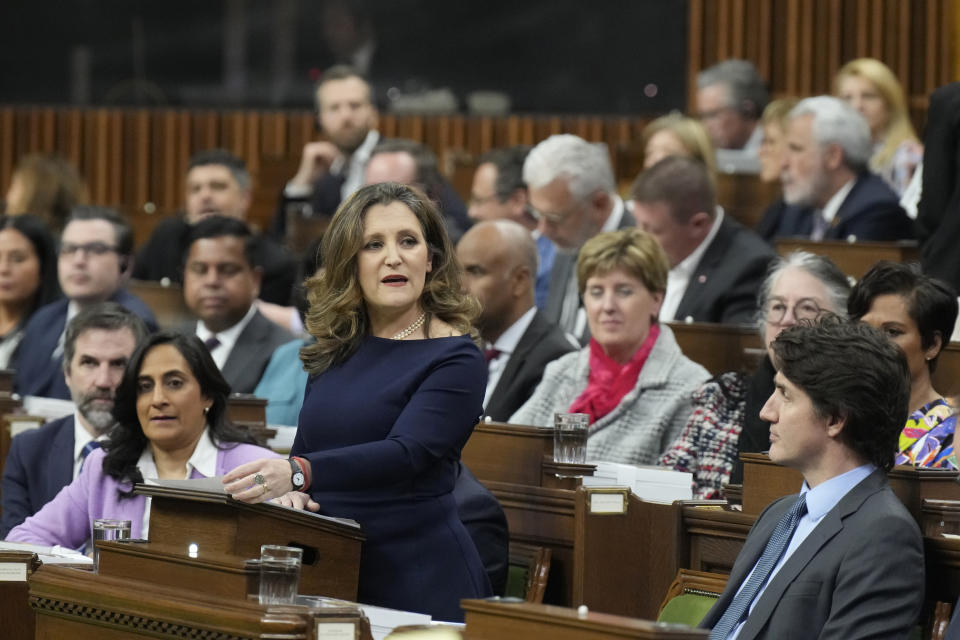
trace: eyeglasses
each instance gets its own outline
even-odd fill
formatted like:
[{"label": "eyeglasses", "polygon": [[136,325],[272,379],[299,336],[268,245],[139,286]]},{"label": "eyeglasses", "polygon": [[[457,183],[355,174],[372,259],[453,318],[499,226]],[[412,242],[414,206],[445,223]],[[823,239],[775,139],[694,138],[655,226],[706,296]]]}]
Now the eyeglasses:
[{"label": "eyeglasses", "polygon": [[[793,306],[793,316],[797,321],[804,320],[815,320],[819,315],[825,311],[812,298],[800,298]],[[770,323],[775,324],[781,324],[783,321],[789,308],[788,304],[784,300],[775,298],[769,301],[763,310],[765,320]]]},{"label": "eyeglasses", "polygon": [[80,244],[66,243],[61,245],[59,251],[59,255],[65,257],[71,257],[82,251],[84,255],[100,257],[112,252],[118,252],[118,248],[102,242],[89,242],[91,243]]},{"label": "eyeglasses", "polygon": [[558,213],[549,213],[543,212],[531,207],[531,213],[535,219],[544,221],[547,225],[556,227],[563,223],[574,215],[578,209],[574,208],[571,208],[564,212]]},{"label": "eyeglasses", "polygon": [[469,204],[472,206],[483,206],[490,202],[496,201],[500,201],[500,196],[495,193],[490,195],[481,197],[473,195],[472,194],[469,200]]},{"label": "eyeglasses", "polygon": [[726,112],[734,109],[734,107],[728,105],[710,110],[700,112],[697,114],[697,118],[702,121],[711,120],[718,118]]}]

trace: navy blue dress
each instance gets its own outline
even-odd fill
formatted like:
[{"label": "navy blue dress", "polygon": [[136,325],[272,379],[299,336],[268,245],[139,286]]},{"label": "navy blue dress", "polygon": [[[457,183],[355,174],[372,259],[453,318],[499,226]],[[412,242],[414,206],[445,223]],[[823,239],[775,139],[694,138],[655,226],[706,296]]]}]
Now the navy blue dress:
[{"label": "navy blue dress", "polygon": [[309,380],[291,454],[309,459],[313,473],[310,496],[320,504],[322,514],[358,520],[366,536],[361,555],[358,601],[365,603],[426,613],[439,620],[463,620],[459,599],[490,596],[492,591],[477,549],[460,520],[453,494],[460,453],[481,413],[487,372],[482,355],[468,336],[437,339],[398,341],[367,336],[349,360]]}]

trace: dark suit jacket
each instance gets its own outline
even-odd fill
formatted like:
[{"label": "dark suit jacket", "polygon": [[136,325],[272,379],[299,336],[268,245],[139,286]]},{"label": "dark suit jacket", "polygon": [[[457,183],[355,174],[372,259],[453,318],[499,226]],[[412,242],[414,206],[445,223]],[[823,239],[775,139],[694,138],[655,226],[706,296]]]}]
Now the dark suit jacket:
[{"label": "dark suit jacket", "polygon": [[[257,310],[248,324],[240,334],[223,367],[221,372],[230,386],[233,393],[252,393],[259,382],[276,348],[293,340],[294,336],[266,318]],[[197,325],[194,321],[180,328],[183,333],[195,334]]]},{"label": "dark suit jacket", "polygon": [[[576,266],[578,252],[563,251],[558,248],[550,275],[550,281],[546,299],[543,310],[546,319],[555,325],[559,326],[568,282]],[[636,221],[630,212],[625,207],[617,230],[636,226]],[[584,346],[589,341],[590,335],[588,326],[582,335],[577,337]],[[564,327],[559,327],[564,331]]]},{"label": "dark suit jacket", "polygon": [[[889,241],[914,238],[913,223],[899,204],[899,198],[883,179],[867,170],[858,175],[853,187],[839,209],[830,228],[825,232],[824,239],[846,240],[852,235],[858,240]],[[813,228],[812,208],[807,207],[788,207],[783,213],[780,224],[774,235],[780,237],[810,236]]]},{"label": "dark suit jacket", "polygon": [[[62,355],[53,356],[65,327],[69,301],[65,298],[39,308],[27,323],[23,339],[19,348],[18,368],[15,373],[14,382],[14,390],[21,395],[30,395],[53,398],[71,399],[64,377]],[[142,318],[151,332],[158,330],[153,313],[142,300],[120,288],[109,300],[120,304]]]},{"label": "dark suit jacket", "polygon": [[0,539],[4,538],[10,530],[38,511],[64,487],[72,481],[73,475],[74,435],[74,417],[71,415],[51,422],[35,430],[27,431],[13,438],[2,476],[2,518],[0,522]]},{"label": "dark suit jacket", "polygon": [[547,321],[542,313],[538,311],[517,344],[516,348],[509,358],[491,395],[483,414],[496,421],[507,421],[514,412],[521,407],[532,394],[542,377],[546,364],[573,350],[574,347],[559,328]]},{"label": "dark suit jacket", "polygon": [[916,222],[918,237],[922,245],[922,262],[924,272],[949,282],[956,288],[960,287],[960,252],[957,247],[960,236],[960,82],[955,82],[936,89],[930,97],[925,140],[922,185],[922,192]]},{"label": "dark suit jacket", "polygon": [[458,475],[453,492],[457,507],[459,518],[467,530],[476,547],[492,586],[494,595],[503,595],[506,584],[509,558],[509,537],[506,517],[497,499],[474,475],[461,461],[458,466]]},{"label": "dark suit jacket", "polygon": [[[819,523],[767,585],[739,634],[739,640],[769,639],[782,640],[814,638],[844,640],[863,638],[906,638],[919,615],[924,595],[924,568],[923,541],[915,520],[888,486],[886,474],[879,469],[852,489]],[[795,501],[795,495],[774,502],[764,510],[751,530],[733,567],[725,590],[700,624],[704,628],[711,628],[720,618],[762,553],[778,522]]]},{"label": "dark suit jacket", "polygon": [[701,258],[688,283],[675,315],[675,320],[684,321],[691,317],[693,321],[732,324],[750,324],[754,322],[756,313],[757,295],[765,277],[767,269],[774,256],[773,250],[754,233],[741,225],[728,215],[724,215],[720,228]]},{"label": "dark suit jacket", "polygon": [[[176,283],[183,283],[183,267],[188,249],[186,242],[191,227],[182,216],[174,216],[161,221],[137,256],[132,277],[140,280],[159,281],[164,278]],[[291,304],[291,294],[298,268],[292,255],[268,237],[255,234],[253,241],[254,260],[263,272],[259,299],[276,304],[287,305]]]}]

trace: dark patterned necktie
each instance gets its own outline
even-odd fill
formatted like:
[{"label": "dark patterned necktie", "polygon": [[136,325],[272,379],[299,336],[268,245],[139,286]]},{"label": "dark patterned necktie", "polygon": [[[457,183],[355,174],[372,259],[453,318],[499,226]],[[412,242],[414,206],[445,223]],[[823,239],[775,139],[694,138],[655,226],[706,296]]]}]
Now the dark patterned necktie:
[{"label": "dark patterned necktie", "polygon": [[211,352],[221,344],[216,335],[212,335],[212,336],[205,340],[204,343],[207,349]]},{"label": "dark patterned necktie", "polygon": [[498,357],[502,352],[494,348],[484,349],[484,355],[485,359],[488,364],[494,359]]},{"label": "dark patterned necktie", "polygon": [[781,518],[746,584],[735,596],[720,619],[709,634],[709,640],[725,640],[742,620],[760,589],[766,582],[787,546],[798,523],[806,511],[805,494],[801,494],[791,509]]},{"label": "dark patterned necktie", "polygon": [[101,447],[101,443],[95,440],[89,442],[85,444],[81,451],[81,462],[80,469],[82,470],[83,465],[85,461],[91,452]]}]

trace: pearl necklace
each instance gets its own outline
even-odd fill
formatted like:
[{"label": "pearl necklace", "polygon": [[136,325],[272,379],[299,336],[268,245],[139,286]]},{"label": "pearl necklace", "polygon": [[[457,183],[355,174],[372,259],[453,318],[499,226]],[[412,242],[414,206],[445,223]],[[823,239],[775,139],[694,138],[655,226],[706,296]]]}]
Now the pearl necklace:
[{"label": "pearl necklace", "polygon": [[393,340],[402,340],[410,335],[414,332],[424,323],[425,317],[425,311],[409,326],[392,337]]}]

